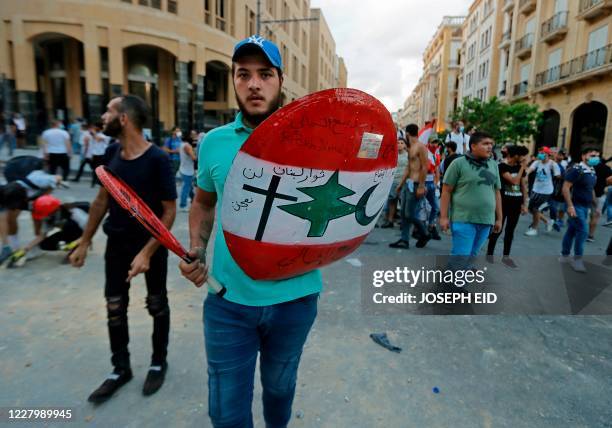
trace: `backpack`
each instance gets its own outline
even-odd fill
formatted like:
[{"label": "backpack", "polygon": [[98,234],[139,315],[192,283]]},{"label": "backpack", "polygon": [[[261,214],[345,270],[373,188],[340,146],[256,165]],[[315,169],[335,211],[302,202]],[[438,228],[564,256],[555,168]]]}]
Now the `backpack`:
[{"label": "backpack", "polygon": [[30,173],[36,170],[42,170],[44,166],[42,159],[34,156],[18,156],[12,158],[5,163],[4,175],[8,183],[20,180],[27,184],[27,185],[33,189],[39,189],[39,187],[33,184],[27,177]]}]

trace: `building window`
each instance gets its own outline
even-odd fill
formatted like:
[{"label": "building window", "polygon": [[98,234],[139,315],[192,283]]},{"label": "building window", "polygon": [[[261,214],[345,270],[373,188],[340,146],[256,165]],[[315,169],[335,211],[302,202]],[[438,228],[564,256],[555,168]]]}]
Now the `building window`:
[{"label": "building window", "polygon": [[215,28],[225,32],[226,30],[226,4],[225,0],[216,0],[216,11]]},{"label": "building window", "polygon": [[245,7],[246,11],[246,15],[248,18],[247,24],[246,33],[247,36],[254,35],[256,31],[255,25],[256,25],[255,21],[256,19],[255,13],[247,6]]},{"label": "building window", "polygon": [[303,88],[306,88],[306,79],[307,75],[306,66],[304,65],[301,66],[302,71],[301,80],[301,84]]},{"label": "building window", "polygon": [[302,30],[302,50],[304,54],[307,54],[307,45],[308,41],[307,40],[307,35],[305,30]]},{"label": "building window", "polygon": [[[283,2],[282,15],[282,19],[289,19],[289,10],[288,5],[286,1]],[[283,26],[283,30],[288,34],[289,32],[288,28],[288,24],[289,23],[285,22],[281,25]]]},{"label": "building window", "polygon": [[158,9],[161,10],[161,0],[151,0],[150,3],[152,8]]},{"label": "building window", "polygon": [[211,20],[210,5],[210,1],[213,1],[211,0],[204,0],[204,6],[205,16],[204,18],[205,24],[210,25],[211,25]]},{"label": "building window", "polygon": [[123,0],[121,1],[127,3],[131,4],[132,2],[132,0]]},{"label": "building window", "polygon": [[167,6],[168,12],[176,14],[178,13],[178,2],[175,0],[168,0]]},{"label": "building window", "polygon": [[149,1],[147,0],[139,0],[139,5],[148,6],[149,6]]},{"label": "building window", "polygon": [[274,12],[275,0],[267,0],[267,9],[268,13],[274,17]]},{"label": "building window", "polygon": [[299,77],[298,76],[299,71],[298,64],[298,60],[296,56],[294,54],[292,57],[292,77],[295,82],[298,82]]},{"label": "building window", "polygon": [[281,44],[282,48],[282,57],[284,73],[288,75],[290,71],[288,65],[288,50],[285,44]]}]

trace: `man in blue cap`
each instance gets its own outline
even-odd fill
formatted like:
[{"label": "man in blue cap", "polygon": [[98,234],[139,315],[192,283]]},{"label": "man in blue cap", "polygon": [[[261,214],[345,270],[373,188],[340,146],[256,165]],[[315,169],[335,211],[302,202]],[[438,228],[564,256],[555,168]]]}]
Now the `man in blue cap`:
[{"label": "man in blue cap", "polygon": [[[213,263],[215,278],[228,290],[222,297],[209,292],[204,304],[205,345],[208,363],[209,412],[214,427],[252,427],[252,402],[257,355],[260,351],[260,366],[263,395],[264,418],[267,427],[286,427],[290,419],[299,362],[304,344],[317,313],[317,302],[322,283],[320,272],[316,270],[297,277],[279,281],[256,281],[247,276],[230,255],[218,220]],[[235,156],[255,128],[279,108],[283,78],[281,56],[276,45],[260,36],[251,36],[236,45],[232,59],[232,73],[235,92],[240,111],[233,122],[208,133],[199,148],[196,195],[191,208],[189,220],[191,245],[190,256],[199,260],[189,264],[182,261],[179,266],[183,275],[199,288],[207,280],[206,249],[213,227],[216,205],[221,210],[225,181]]]}]

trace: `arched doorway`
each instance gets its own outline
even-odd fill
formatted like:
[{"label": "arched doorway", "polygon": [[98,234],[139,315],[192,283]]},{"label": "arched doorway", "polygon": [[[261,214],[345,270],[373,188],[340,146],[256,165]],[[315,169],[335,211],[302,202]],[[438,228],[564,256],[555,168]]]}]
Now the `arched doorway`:
[{"label": "arched doorway", "polygon": [[558,141],[560,120],[560,113],[553,109],[550,109],[543,112],[543,120],[536,139],[536,153],[540,147],[554,147],[558,145]]},{"label": "arched doorway", "polygon": [[86,93],[83,44],[74,38],[59,33],[45,33],[37,36],[31,41],[34,51],[37,81],[37,87],[35,103],[35,114],[34,121],[29,119],[29,123],[34,123],[39,133],[48,126],[49,119],[59,119],[66,124],[78,117],[88,117],[88,107]]},{"label": "arched doorway", "polygon": [[577,107],[573,113],[570,153],[574,160],[580,159],[581,153],[581,148],[586,145],[598,147],[602,150],[606,131],[607,121],[607,107],[603,104],[597,101],[593,101],[588,103],[584,103]]},{"label": "arched doorway", "polygon": [[170,53],[158,47],[149,45],[134,45],[124,49],[124,61],[126,72],[126,79],[127,93],[141,97],[149,106],[151,113],[144,127],[144,134],[153,141],[160,144],[164,129],[169,129],[174,126],[176,121],[175,112],[175,82],[176,78],[175,65],[176,58]]},{"label": "arched doorway", "polygon": [[230,70],[229,66],[219,61],[210,61],[206,63],[206,67],[204,99],[205,109],[204,127],[206,131],[229,122],[233,119],[234,112],[229,107],[229,84]]}]

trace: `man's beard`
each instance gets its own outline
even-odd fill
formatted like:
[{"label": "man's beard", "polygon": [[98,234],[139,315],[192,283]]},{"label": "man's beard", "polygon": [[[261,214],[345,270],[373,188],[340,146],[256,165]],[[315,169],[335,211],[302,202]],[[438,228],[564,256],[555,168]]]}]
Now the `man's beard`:
[{"label": "man's beard", "polygon": [[122,133],[123,129],[118,117],[115,117],[114,119],[105,125],[102,131],[104,134],[112,138],[118,138]]},{"label": "man's beard", "polygon": [[268,110],[262,113],[254,114],[249,114],[244,104],[236,93],[236,100],[240,110],[242,113],[244,120],[253,126],[257,126],[266,119],[280,107],[281,92],[280,89],[276,97],[270,101]]}]

